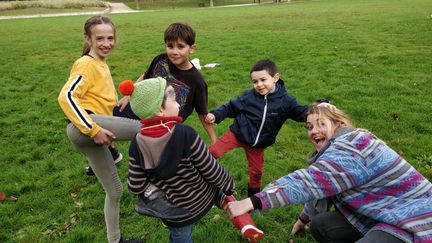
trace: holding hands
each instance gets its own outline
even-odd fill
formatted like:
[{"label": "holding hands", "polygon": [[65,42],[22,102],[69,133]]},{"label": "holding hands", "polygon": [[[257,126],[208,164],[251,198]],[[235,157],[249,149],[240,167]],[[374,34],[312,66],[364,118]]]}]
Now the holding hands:
[{"label": "holding hands", "polygon": [[205,117],[205,122],[209,124],[214,124],[215,120],[215,118],[214,114],[210,113],[208,113]]},{"label": "holding hands", "polygon": [[119,109],[120,112],[123,112],[124,109],[129,102],[130,96],[125,96],[121,98],[117,103],[117,107],[121,107]]},{"label": "holding hands", "polygon": [[247,213],[252,210],[254,209],[252,202],[249,198],[247,198],[240,201],[236,201],[230,202],[224,207],[224,209],[229,215],[229,216],[231,219],[237,216]]}]

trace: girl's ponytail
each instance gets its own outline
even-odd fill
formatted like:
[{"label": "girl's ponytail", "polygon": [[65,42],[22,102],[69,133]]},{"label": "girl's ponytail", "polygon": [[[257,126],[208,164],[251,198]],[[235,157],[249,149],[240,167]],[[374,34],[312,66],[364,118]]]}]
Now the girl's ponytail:
[{"label": "girl's ponytail", "polygon": [[84,39],[83,51],[82,52],[82,56],[87,55],[88,55],[90,51],[90,47]]}]

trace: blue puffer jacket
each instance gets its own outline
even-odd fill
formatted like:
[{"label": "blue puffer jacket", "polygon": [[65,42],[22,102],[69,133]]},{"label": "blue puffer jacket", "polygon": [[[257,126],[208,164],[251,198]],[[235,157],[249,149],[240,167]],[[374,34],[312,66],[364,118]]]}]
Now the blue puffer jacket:
[{"label": "blue puffer jacket", "polygon": [[241,142],[252,147],[263,148],[270,146],[275,142],[276,137],[284,122],[288,119],[292,119],[299,122],[303,122],[307,106],[298,104],[295,98],[287,93],[283,82],[280,78],[276,84],[275,92],[262,96],[253,89],[247,90],[243,95],[232,100],[216,109],[210,112],[216,116],[216,123],[219,123],[227,117],[231,118],[235,118],[234,123],[230,126],[230,130],[235,134],[237,139]]}]

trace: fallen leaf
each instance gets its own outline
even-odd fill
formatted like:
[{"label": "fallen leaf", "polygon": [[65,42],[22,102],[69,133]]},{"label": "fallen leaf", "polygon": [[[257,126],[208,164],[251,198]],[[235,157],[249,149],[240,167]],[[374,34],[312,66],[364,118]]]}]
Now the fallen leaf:
[{"label": "fallen leaf", "polygon": [[67,230],[65,231],[69,230],[69,228],[73,225],[69,222],[65,223],[63,226],[63,230]]},{"label": "fallen leaf", "polygon": [[83,203],[81,202],[75,202],[75,206],[78,208],[82,208]]},{"label": "fallen leaf", "polygon": [[54,233],[54,231],[50,229],[47,229],[41,233],[45,235],[50,235]]},{"label": "fallen leaf", "polygon": [[10,196],[10,199],[15,202],[19,199],[18,198],[14,196]]},{"label": "fallen leaf", "polygon": [[0,192],[0,202],[3,202],[6,198],[6,193],[2,192]]}]

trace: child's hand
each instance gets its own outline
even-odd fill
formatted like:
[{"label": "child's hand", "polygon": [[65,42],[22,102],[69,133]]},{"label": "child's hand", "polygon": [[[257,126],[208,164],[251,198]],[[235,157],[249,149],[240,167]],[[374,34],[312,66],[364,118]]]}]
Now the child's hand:
[{"label": "child's hand", "polygon": [[99,132],[93,137],[93,139],[96,144],[113,146],[113,142],[115,139],[115,135],[110,131],[103,128],[101,128]]},{"label": "child's hand", "polygon": [[248,212],[254,209],[253,206],[252,202],[249,197],[245,199],[240,201],[229,202],[225,207],[224,210],[228,213],[230,218],[236,217]]},{"label": "child's hand", "polygon": [[336,106],[332,105],[333,104],[322,102],[324,103],[320,103],[316,106],[324,107],[330,110],[334,110],[332,111],[336,110]]},{"label": "child's hand", "polygon": [[215,120],[215,116],[211,113],[208,113],[205,118],[205,122],[209,124],[214,124]]},{"label": "child's hand", "polygon": [[122,112],[126,106],[129,102],[129,100],[130,96],[126,96],[122,97],[117,103],[117,105],[119,108],[120,106],[119,111]]}]

